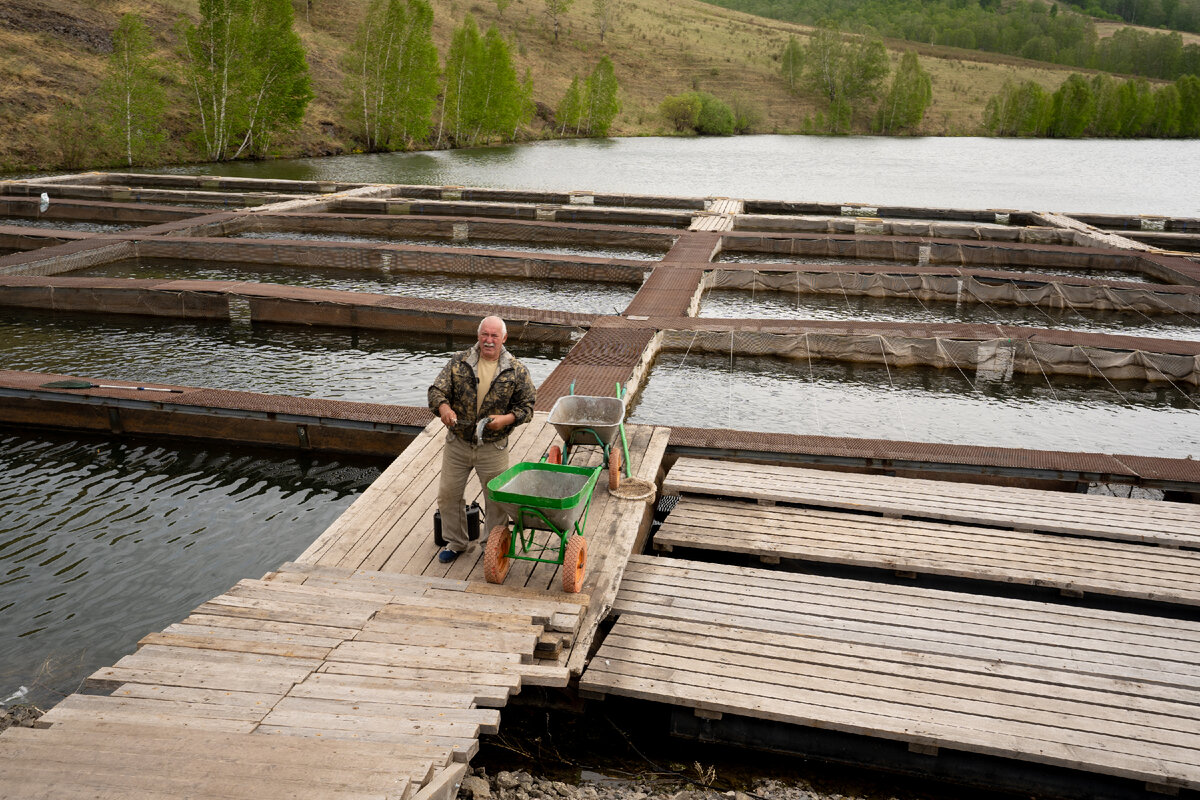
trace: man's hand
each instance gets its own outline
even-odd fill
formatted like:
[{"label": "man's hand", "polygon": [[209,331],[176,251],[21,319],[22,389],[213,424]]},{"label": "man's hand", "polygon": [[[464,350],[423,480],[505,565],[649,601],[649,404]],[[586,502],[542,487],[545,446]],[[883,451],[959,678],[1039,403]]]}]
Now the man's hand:
[{"label": "man's hand", "polygon": [[442,403],[439,407],[439,416],[444,425],[449,428],[453,428],[457,423],[457,416],[448,403]]},{"label": "man's hand", "polygon": [[487,425],[487,429],[495,431],[511,426],[515,423],[516,419],[515,414],[509,413],[508,414],[493,416]]}]

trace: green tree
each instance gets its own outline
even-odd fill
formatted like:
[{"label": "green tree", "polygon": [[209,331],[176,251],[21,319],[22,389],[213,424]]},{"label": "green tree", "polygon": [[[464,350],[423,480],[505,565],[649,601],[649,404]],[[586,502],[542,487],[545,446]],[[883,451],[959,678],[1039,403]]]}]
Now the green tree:
[{"label": "green tree", "polygon": [[274,137],[297,127],[312,96],[304,50],[292,27],[293,15],[291,0],[200,0],[200,25],[184,20],[180,23],[186,79],[192,90],[199,119],[199,136],[205,157],[211,160],[229,160],[251,153],[264,154]]},{"label": "green tree", "polygon": [[585,82],[582,107],[582,127],[588,136],[606,136],[615,118],[622,108],[618,95],[619,87],[612,62],[607,56],[603,56]]},{"label": "green tree", "polygon": [[113,34],[113,52],[109,59],[105,75],[99,90],[99,98],[104,111],[107,139],[120,149],[124,161],[128,166],[156,159],[165,139],[162,120],[166,105],[165,95],[158,79],[159,65],[154,57],[151,36],[140,16],[130,13],[124,15]]},{"label": "green tree", "polygon": [[916,52],[909,51],[902,56],[901,61],[893,77],[891,85],[878,110],[876,117],[876,130],[885,133],[891,133],[898,130],[916,128],[921,122],[932,99],[932,80],[920,65]]},{"label": "green tree", "polygon": [[1180,129],[1181,98],[1177,86],[1173,84],[1167,84],[1156,89],[1153,93],[1154,113],[1148,125],[1148,135],[1157,138],[1169,138],[1177,136]]},{"label": "green tree", "polygon": [[1072,73],[1067,79],[1052,95],[1052,119],[1049,131],[1051,136],[1059,138],[1080,138],[1093,120],[1096,110],[1096,102],[1090,85],[1084,76]]},{"label": "green tree", "polygon": [[781,56],[781,68],[784,80],[788,90],[794,92],[798,90],[804,69],[805,53],[795,36],[790,36]]},{"label": "green tree", "polygon": [[616,19],[619,9],[618,0],[593,0],[593,8],[592,15],[596,22],[600,41],[603,42],[607,31],[612,27]]},{"label": "green tree", "polygon": [[1109,137],[1115,137],[1120,134],[1121,122],[1118,94],[1119,84],[1110,76],[1103,74],[1098,74],[1092,78],[1091,87],[1095,103],[1095,111],[1088,132],[1092,136],[1104,138]]},{"label": "green tree", "polygon": [[1052,104],[1050,96],[1040,85],[1033,81],[1025,81],[1019,84],[1007,82],[998,94],[990,98],[985,109],[984,126],[990,134],[998,136],[1041,136],[1048,130],[1052,113]]},{"label": "green tree", "polygon": [[761,108],[739,95],[734,98],[730,105],[734,118],[734,133],[740,135],[752,133],[763,122],[764,114]]},{"label": "green tree", "polygon": [[559,125],[560,135],[566,135],[568,131],[578,136],[580,130],[583,101],[579,79],[577,75],[572,78],[570,86],[556,109],[556,121]]},{"label": "green tree", "polygon": [[659,112],[677,132],[682,132],[694,130],[697,124],[702,104],[700,98],[692,92],[667,97],[659,104]]},{"label": "green tree", "polygon": [[1195,75],[1185,75],[1176,81],[1176,86],[1180,97],[1179,136],[1190,138],[1200,138],[1200,78]]},{"label": "green tree", "polygon": [[856,102],[867,98],[874,99],[889,70],[886,50],[881,40],[854,36],[844,36],[835,26],[822,26],[813,36],[807,49],[805,77],[807,85],[829,101],[829,129],[834,130],[846,130],[850,126]]},{"label": "green tree", "polygon": [[367,150],[391,150],[428,137],[438,91],[438,53],[432,39],[433,11],[427,0],[371,0],[353,46],[345,55],[348,124],[356,129]]},{"label": "green tree", "polygon": [[1117,90],[1117,102],[1120,125],[1117,135],[1123,138],[1132,138],[1147,135],[1154,112],[1154,104],[1151,88],[1145,79],[1140,79],[1124,81]]},{"label": "green tree", "polygon": [[575,0],[545,0],[545,4],[548,16],[550,17],[555,44],[558,44],[561,25],[561,19],[570,9]]},{"label": "green tree", "polygon": [[458,146],[470,146],[496,138],[514,138],[519,127],[530,118],[531,83],[518,80],[507,44],[494,24],[481,38],[473,17],[468,15],[461,26],[454,32],[446,66],[446,81],[443,93],[443,128]]}]

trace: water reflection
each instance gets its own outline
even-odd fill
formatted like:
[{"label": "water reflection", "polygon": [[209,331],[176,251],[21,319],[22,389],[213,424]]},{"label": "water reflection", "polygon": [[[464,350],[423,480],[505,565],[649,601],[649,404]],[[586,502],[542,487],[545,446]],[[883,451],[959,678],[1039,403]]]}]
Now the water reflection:
[{"label": "water reflection", "polygon": [[1200,389],[1123,381],[1114,387],[1105,382],[1023,375],[1001,382],[978,381],[972,372],[776,358],[669,352],[659,356],[643,391],[630,408],[633,422],[799,434],[840,436],[1056,450],[1086,451],[1172,457],[1200,457]]},{"label": "water reflection", "polygon": [[[109,315],[56,314],[8,310],[0,320],[0,368],[69,374],[82,377],[112,379],[369,402],[425,406],[428,385],[452,353],[471,345],[471,339],[417,336],[397,333],[266,325],[233,325],[221,322],[189,322]],[[542,382],[566,353],[568,345],[533,345],[513,335],[507,346],[529,369],[536,384]]]},{"label": "water reflection", "polygon": [[244,578],[256,578],[302,552],[380,473],[385,461],[175,443],[168,448],[154,443],[83,436],[27,435],[0,430],[0,509],[0,681],[0,698],[25,685],[33,689],[29,702],[51,702],[76,688],[83,677],[133,651],[138,639],[184,617],[187,612]]},{"label": "water reflection", "polygon": [[95,268],[71,272],[70,276],[159,279],[232,280],[365,292],[410,297],[594,314],[619,314],[634,297],[638,287],[625,284],[594,283],[554,278],[516,278],[417,272],[392,272],[312,267],[287,267],[266,265],[157,259],[121,260]]},{"label": "water reflection", "polygon": [[64,230],[89,233],[109,233],[126,231],[142,226],[139,224],[127,223],[105,223],[60,219],[45,217],[5,217],[0,219],[0,226],[7,226],[57,230]]}]

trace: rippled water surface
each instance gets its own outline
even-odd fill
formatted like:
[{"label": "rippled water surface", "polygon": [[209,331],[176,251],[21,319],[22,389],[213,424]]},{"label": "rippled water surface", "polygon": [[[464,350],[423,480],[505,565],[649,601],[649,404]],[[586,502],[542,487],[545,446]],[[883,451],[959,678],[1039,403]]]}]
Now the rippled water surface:
[{"label": "rippled water surface", "polygon": [[357,236],[348,234],[276,231],[272,232],[246,232],[235,234],[228,238],[263,239],[291,239],[300,240],[378,243],[459,249],[474,249],[523,252],[630,260],[657,260],[664,253],[632,248],[622,248],[587,245],[552,244],[541,242],[529,242],[479,239],[455,240],[432,238],[403,238],[384,236]]},{"label": "rippled water surface", "polygon": [[592,283],[574,280],[477,276],[419,272],[408,273],[304,267],[294,268],[223,262],[144,260],[121,261],[86,270],[72,272],[70,276],[82,276],[159,279],[231,280],[279,284],[495,305],[510,305],[536,309],[598,314],[620,313],[634,297],[638,287],[626,284]]},{"label": "rippled water surface", "polygon": [[700,317],[740,319],[744,318],[893,321],[921,323],[938,322],[1009,325],[1094,332],[1179,340],[1200,341],[1200,318],[1187,315],[1147,315],[1135,312],[1123,313],[1066,309],[1045,309],[976,303],[935,302],[912,299],[797,294],[793,292],[732,289],[712,289],[702,296]]},{"label": "rippled water surface", "polygon": [[[104,315],[42,314],[6,311],[0,318],[0,369],[61,373],[94,379],[103,378],[343,400],[425,406],[427,387],[452,353],[470,346],[473,340],[419,337],[405,334],[287,326],[233,325],[221,322],[177,322],[152,318]],[[522,344],[514,333],[507,346],[528,367],[536,384],[541,382],[566,354],[566,346]]]},{"label": "rippled water surface", "polygon": [[704,197],[708,196],[924,207],[1170,215],[1200,218],[1200,195],[1194,189],[1194,176],[1200,173],[1200,150],[1189,140],[1069,140],[956,137],[791,136],[763,135],[734,137],[654,137],[549,141],[509,146],[433,152],[376,154],[287,160],[191,165],[166,169],[170,172],[289,179],[496,187],[555,191],[590,190],[595,192]]},{"label": "rippled water surface", "polygon": [[632,406],[630,418],[633,422],[802,434],[872,438],[1026,448],[1200,458],[1200,389],[1125,381],[1113,387],[1104,382],[1016,375],[1008,382],[977,381],[972,372],[785,359],[689,353],[671,352],[659,355],[644,389]]},{"label": "rippled water surface", "polygon": [[0,225],[32,228],[65,230],[89,233],[109,233],[125,231],[141,226],[141,224],[125,223],[102,223],[90,221],[79,221],[59,219],[44,217],[33,218],[25,217],[6,217],[0,219]]},{"label": "rippled water surface", "polygon": [[76,688],[83,678],[133,650],[139,637],[167,626],[243,578],[256,578],[302,552],[380,473],[386,462],[374,459],[306,455],[205,444],[157,443],[78,436],[29,435],[0,430],[0,552],[0,699],[25,686],[32,690],[27,702],[51,703]]}]

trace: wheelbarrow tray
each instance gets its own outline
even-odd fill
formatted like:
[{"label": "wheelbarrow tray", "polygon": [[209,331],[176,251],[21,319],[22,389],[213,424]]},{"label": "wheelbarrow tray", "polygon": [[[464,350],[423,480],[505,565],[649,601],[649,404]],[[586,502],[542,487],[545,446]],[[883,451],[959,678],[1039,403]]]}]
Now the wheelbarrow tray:
[{"label": "wheelbarrow tray", "polygon": [[489,498],[515,520],[519,518],[530,528],[549,530],[537,515],[530,514],[518,515],[521,508],[535,508],[560,531],[568,530],[576,523],[587,509],[600,469],[535,462],[520,462],[487,483]]},{"label": "wheelbarrow tray", "polygon": [[605,446],[609,446],[618,435],[625,416],[625,399],[613,397],[573,395],[567,395],[559,398],[552,407],[548,419],[564,442],[571,442],[572,435],[578,430],[591,429]]}]

